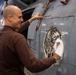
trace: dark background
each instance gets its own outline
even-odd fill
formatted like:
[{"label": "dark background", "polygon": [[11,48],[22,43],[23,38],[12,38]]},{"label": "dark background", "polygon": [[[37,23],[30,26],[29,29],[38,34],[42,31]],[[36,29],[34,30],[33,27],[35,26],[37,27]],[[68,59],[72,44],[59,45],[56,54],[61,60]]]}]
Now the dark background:
[{"label": "dark background", "polygon": [[34,2],[38,0],[20,0],[23,2],[29,5],[30,4],[34,3]]}]

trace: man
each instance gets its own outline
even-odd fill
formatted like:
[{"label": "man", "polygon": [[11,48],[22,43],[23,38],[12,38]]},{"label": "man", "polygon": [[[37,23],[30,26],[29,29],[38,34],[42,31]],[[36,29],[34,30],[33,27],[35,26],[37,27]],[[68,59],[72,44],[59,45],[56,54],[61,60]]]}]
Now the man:
[{"label": "man", "polygon": [[52,57],[41,59],[39,59],[35,57],[27,43],[26,39],[25,38],[22,34],[17,33],[15,30],[18,29],[20,30],[16,30],[19,32],[22,31],[22,28],[27,27],[33,20],[38,19],[43,17],[39,15],[36,15],[28,20],[29,21],[24,22],[22,27],[20,28],[21,25],[23,21],[22,16],[21,10],[16,6],[10,5],[8,6],[4,9],[3,14],[5,22],[5,26],[4,27],[0,32],[0,75],[24,75],[24,65],[29,71],[34,72],[38,72],[42,71],[46,69],[56,62],[56,60],[57,60],[61,57],[60,54],[61,53],[57,53],[60,51],[63,52],[59,49],[57,49],[57,50]]}]

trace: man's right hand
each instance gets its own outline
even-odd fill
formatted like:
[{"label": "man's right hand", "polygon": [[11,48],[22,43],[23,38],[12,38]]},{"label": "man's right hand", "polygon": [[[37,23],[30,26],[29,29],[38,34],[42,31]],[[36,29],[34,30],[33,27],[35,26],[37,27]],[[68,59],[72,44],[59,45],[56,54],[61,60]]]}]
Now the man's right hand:
[{"label": "man's right hand", "polygon": [[58,54],[54,53],[53,56],[55,59],[56,60],[60,59],[61,58]]}]

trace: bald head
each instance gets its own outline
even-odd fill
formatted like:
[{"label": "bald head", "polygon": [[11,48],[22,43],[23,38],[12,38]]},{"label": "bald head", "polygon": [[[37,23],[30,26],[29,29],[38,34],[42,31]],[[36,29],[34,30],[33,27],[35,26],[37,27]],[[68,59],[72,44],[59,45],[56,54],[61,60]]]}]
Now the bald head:
[{"label": "bald head", "polygon": [[9,5],[4,9],[3,14],[5,22],[5,25],[13,27],[15,29],[20,28],[20,26],[23,20],[22,15],[21,9],[18,7],[13,5]]},{"label": "bald head", "polygon": [[7,17],[9,14],[11,15],[14,15],[17,11],[21,11],[21,9],[16,6],[12,5],[9,5],[4,9],[3,14],[4,18],[8,18]]}]

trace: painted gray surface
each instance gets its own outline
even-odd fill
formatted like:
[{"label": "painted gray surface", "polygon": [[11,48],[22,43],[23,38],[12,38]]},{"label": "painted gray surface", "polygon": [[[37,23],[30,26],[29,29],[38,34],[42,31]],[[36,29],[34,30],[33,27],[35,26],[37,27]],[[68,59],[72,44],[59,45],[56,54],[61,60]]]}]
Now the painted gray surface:
[{"label": "painted gray surface", "polygon": [[[32,31],[33,28],[35,28],[34,26],[38,24],[36,22],[32,24],[35,24],[31,26],[28,32],[29,32],[28,34],[30,34],[30,35],[28,35],[28,42],[33,52],[36,56],[36,57],[40,58],[44,58],[44,55],[42,47],[43,39],[45,35],[45,31],[52,25],[54,25],[61,29],[61,31],[66,33],[68,34],[63,35],[62,39],[64,44],[64,52],[63,59],[60,64],[49,68],[50,69],[46,69],[46,70],[39,73],[33,73],[27,72],[27,75],[76,75],[76,59],[75,61],[76,57],[76,0],[70,0],[68,4],[66,5],[62,5],[60,2],[60,0],[57,0],[55,1],[51,4],[50,5],[48,10],[45,14],[44,16],[46,16],[45,20],[44,17],[38,31],[36,33],[36,31]],[[34,13],[37,12],[37,11],[32,12]],[[30,33],[31,31],[33,32],[31,34]],[[33,38],[31,37],[34,36]],[[38,11],[39,12],[39,9]],[[33,33],[33,36],[32,34]]]}]

